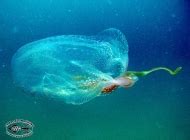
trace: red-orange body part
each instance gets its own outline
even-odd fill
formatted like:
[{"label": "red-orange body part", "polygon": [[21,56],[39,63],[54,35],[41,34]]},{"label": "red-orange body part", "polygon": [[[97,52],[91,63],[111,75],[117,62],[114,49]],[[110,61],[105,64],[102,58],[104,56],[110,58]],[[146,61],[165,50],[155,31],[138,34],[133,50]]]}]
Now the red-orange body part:
[{"label": "red-orange body part", "polygon": [[103,87],[102,94],[109,94],[117,88],[118,88],[118,85],[113,84],[113,85],[108,86],[104,88]]}]

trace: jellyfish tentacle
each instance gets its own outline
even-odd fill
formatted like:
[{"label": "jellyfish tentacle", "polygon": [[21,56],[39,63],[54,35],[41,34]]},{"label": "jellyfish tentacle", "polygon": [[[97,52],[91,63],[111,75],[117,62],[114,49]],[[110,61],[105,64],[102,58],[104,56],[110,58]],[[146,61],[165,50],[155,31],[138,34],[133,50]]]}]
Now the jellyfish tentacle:
[{"label": "jellyfish tentacle", "polygon": [[130,76],[134,75],[138,77],[142,77],[147,75],[153,72],[161,70],[167,71],[170,75],[175,75],[179,73],[181,71],[182,67],[178,67],[174,70],[168,69],[170,68],[162,67],[157,67],[150,70],[144,71],[137,72],[139,71],[127,71],[125,75],[126,76]]}]

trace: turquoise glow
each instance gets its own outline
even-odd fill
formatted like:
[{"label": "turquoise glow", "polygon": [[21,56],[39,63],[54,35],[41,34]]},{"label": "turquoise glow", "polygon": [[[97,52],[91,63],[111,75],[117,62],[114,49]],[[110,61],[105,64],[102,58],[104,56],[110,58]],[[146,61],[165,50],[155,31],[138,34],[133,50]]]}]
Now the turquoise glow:
[{"label": "turquoise glow", "polygon": [[124,35],[120,31],[116,29],[111,28],[104,31],[95,36],[64,35],[62,36],[52,37],[44,39],[27,44],[19,49],[14,56],[12,60],[12,64],[13,76],[16,83],[25,90],[34,93],[40,93],[49,97],[57,98],[62,99],[67,103],[76,104],[81,104],[87,102],[92,99],[100,95],[102,89],[105,85],[109,81],[120,74],[125,72],[128,64],[128,45]]}]

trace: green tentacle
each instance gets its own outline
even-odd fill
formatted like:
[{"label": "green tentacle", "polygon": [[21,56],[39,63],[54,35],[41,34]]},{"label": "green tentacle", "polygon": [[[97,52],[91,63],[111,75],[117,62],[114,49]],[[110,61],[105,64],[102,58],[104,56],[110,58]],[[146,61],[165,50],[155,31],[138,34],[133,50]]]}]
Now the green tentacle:
[{"label": "green tentacle", "polygon": [[174,71],[168,68],[164,67],[159,67],[155,68],[151,69],[152,70],[137,72],[139,71],[128,71],[123,75],[126,76],[130,76],[134,75],[138,77],[146,76],[147,75],[151,73],[159,70],[163,70],[168,72],[168,73],[172,75],[176,75],[177,74],[181,71],[182,67],[177,67]]}]

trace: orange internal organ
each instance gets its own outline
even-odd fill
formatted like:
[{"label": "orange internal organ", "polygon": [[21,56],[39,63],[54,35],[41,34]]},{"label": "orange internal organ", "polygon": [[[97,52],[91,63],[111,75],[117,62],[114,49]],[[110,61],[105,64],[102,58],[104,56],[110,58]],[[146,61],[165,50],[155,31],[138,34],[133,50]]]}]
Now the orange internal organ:
[{"label": "orange internal organ", "polygon": [[109,94],[117,88],[118,88],[118,85],[113,84],[113,85],[108,86],[104,88],[103,88],[101,92],[104,94]]}]

